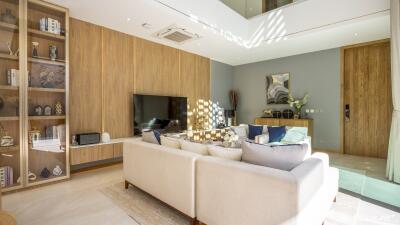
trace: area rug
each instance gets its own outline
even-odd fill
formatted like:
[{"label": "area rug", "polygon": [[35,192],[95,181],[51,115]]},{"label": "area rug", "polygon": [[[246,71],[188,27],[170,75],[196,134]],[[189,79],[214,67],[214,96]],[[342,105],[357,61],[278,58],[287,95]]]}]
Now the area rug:
[{"label": "area rug", "polygon": [[133,219],[138,223],[142,225],[185,225],[190,224],[190,219],[176,210],[139,189],[130,185],[128,190],[124,189],[124,183],[121,182],[107,187],[101,190],[103,194],[104,194],[108,197],[117,205],[122,209]]}]

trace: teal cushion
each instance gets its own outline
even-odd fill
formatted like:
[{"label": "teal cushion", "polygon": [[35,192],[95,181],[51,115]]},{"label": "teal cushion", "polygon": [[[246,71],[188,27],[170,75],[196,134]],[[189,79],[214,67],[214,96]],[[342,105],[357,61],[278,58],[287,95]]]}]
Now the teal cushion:
[{"label": "teal cushion", "polygon": [[303,141],[307,138],[307,134],[308,130],[306,127],[292,127],[287,130],[285,135],[283,139],[280,141],[284,144],[296,144]]}]

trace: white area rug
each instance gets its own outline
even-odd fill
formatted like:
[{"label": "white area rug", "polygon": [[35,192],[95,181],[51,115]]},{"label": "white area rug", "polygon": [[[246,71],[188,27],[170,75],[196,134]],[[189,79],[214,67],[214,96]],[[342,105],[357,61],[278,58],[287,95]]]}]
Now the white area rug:
[{"label": "white area rug", "polygon": [[124,183],[121,182],[105,188],[100,191],[103,193],[113,201],[113,203],[117,205],[121,208],[133,219],[138,223],[142,225],[186,225],[190,224],[190,219],[178,211],[156,199],[150,195],[135,187],[130,184],[129,189],[125,190],[124,187]]}]

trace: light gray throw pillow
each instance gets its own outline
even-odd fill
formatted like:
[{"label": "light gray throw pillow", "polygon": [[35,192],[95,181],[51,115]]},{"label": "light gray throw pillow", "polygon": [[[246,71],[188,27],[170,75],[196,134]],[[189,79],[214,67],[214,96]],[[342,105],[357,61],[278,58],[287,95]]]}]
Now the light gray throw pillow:
[{"label": "light gray throw pillow", "polygon": [[242,161],[252,164],[269,167],[282,170],[289,171],[301,164],[309,156],[308,152],[308,148],[306,144],[298,145],[290,145],[276,146],[274,147],[246,142],[245,141],[242,145],[243,154],[242,152]]},{"label": "light gray throw pillow", "polygon": [[149,143],[157,144],[160,145],[160,144],[157,139],[153,131],[147,131],[142,133],[142,141]]}]

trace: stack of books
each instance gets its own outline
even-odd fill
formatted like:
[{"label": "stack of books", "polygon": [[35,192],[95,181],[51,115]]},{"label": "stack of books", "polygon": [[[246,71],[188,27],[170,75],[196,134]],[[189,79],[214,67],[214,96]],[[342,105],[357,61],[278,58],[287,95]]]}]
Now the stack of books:
[{"label": "stack of books", "polygon": [[13,185],[13,168],[9,166],[3,166],[5,167],[0,167],[0,185],[2,188]]},{"label": "stack of books", "polygon": [[8,69],[7,72],[7,84],[13,86],[19,86],[19,70],[15,69]]},{"label": "stack of books", "polygon": [[40,19],[40,30],[43,31],[59,35],[61,34],[61,23],[57,20],[50,18],[44,17]]}]

